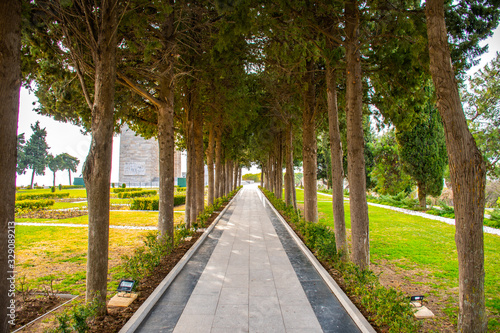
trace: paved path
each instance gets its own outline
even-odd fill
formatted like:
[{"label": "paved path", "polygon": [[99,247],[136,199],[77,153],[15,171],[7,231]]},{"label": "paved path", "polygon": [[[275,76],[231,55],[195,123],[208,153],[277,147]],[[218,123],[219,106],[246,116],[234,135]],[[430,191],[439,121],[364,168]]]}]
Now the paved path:
[{"label": "paved path", "polygon": [[359,332],[358,328],[330,290],[269,206],[264,206],[259,190],[255,187],[245,186],[221,219],[216,227],[158,301],[135,332],[309,332]]}]

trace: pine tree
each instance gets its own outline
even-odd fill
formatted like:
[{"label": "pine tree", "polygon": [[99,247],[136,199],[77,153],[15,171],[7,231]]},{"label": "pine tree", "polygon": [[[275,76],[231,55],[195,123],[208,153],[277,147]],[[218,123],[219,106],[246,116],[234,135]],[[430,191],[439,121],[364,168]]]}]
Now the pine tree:
[{"label": "pine tree", "polygon": [[31,188],[33,188],[34,179],[35,175],[44,175],[48,162],[48,150],[49,148],[46,142],[46,137],[47,133],[45,129],[40,128],[40,124],[38,120],[34,125],[30,125],[33,132],[30,138],[26,144],[23,149],[24,153],[20,164],[25,164],[27,168],[32,170],[31,184]]}]

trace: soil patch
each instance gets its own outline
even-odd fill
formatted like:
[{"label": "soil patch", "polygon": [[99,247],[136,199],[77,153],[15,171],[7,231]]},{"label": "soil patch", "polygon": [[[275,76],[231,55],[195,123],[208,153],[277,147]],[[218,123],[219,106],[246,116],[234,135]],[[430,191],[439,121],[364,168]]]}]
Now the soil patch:
[{"label": "soil patch", "polygon": [[15,326],[11,328],[14,330],[23,326],[35,319],[51,310],[66,301],[67,299],[60,298],[53,295],[37,295],[30,292],[26,292],[22,293],[17,292],[15,300],[16,306],[16,315]]}]

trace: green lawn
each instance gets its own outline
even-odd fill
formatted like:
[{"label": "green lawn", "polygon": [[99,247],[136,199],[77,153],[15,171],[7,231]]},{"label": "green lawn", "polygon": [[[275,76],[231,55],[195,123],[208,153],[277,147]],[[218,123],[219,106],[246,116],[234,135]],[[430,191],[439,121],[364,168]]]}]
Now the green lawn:
[{"label": "green lawn", "polygon": [[[458,264],[456,247],[454,237],[455,227],[441,222],[396,212],[391,210],[377,207],[369,206],[370,234],[370,245],[371,261],[375,263],[386,261],[404,270],[413,270],[429,272],[429,276],[433,282],[432,288],[436,288],[446,291],[450,291],[451,295],[458,298]],[[485,287],[486,305],[495,318],[490,321],[489,325],[490,330],[500,329],[500,237],[484,233],[485,264]],[[333,212],[330,198],[318,194],[318,209],[321,222],[333,227]],[[346,226],[350,229],[350,217],[349,202],[345,202]],[[303,201],[303,190],[297,189],[297,201]]]},{"label": "green lawn", "polygon": [[[88,228],[17,226],[16,228],[16,257],[17,285],[18,289],[29,287],[43,290],[53,284],[54,289],[63,293],[78,294],[84,293],[85,287],[85,278]],[[124,273],[120,267],[121,256],[131,252],[143,243],[141,236],[147,231],[137,230],[122,230],[110,229],[109,248],[109,263],[110,271],[108,289],[112,293],[116,288],[116,283]]]}]

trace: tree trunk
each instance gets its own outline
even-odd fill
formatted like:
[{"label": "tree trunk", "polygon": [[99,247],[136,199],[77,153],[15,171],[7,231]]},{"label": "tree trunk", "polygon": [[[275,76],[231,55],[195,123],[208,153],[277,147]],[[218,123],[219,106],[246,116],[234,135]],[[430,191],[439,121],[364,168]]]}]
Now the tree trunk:
[{"label": "tree trunk", "polygon": [[216,147],[215,152],[216,150],[215,171],[214,183],[215,187],[214,189],[215,191],[215,198],[218,198],[222,196],[222,168],[223,170],[222,161],[222,151],[221,132],[219,127],[216,132],[215,143]]},{"label": "tree trunk", "polygon": [[293,195],[292,191],[294,191],[293,182],[294,173],[293,168],[293,134],[291,121],[289,121],[288,127],[286,133],[286,146],[285,159],[286,163],[285,186],[285,201],[287,205],[293,205]]},{"label": "tree trunk", "polygon": [[303,126],[303,166],[304,188],[304,217],[306,221],[313,222],[318,222],[317,197],[317,148],[315,128],[315,109],[316,107],[314,82],[314,63],[310,60],[307,65],[308,71],[306,75],[307,89],[304,93]]},{"label": "tree trunk", "polygon": [[234,177],[233,190],[235,190],[238,186],[238,177],[239,169],[239,165],[235,160],[234,165]]},{"label": "tree trunk", "polygon": [[198,215],[203,211],[204,207],[204,193],[205,189],[204,178],[204,153],[203,130],[203,116],[200,110],[196,110],[195,116],[195,120],[194,133],[195,133],[194,140],[196,156],[195,163],[195,173],[196,181],[195,179],[196,187],[194,192],[196,203],[196,212],[194,217],[194,221],[196,221]]},{"label": "tree trunk", "polygon": [[195,161],[196,157],[195,155],[196,153],[194,141],[194,128],[193,113],[190,107],[187,108],[188,117],[187,146],[187,159],[186,188],[186,198],[185,219],[186,227],[190,228],[195,221],[196,213],[196,197],[195,199],[196,183],[195,168],[196,166]]},{"label": "tree trunk", "polygon": [[487,321],[485,309],[484,280],[485,275],[484,262],[483,225],[485,198],[485,163],[468,129],[460,99],[456,80],[451,60],[444,16],[444,5],[443,0],[428,0],[426,6],[427,28],[429,44],[430,70],[436,90],[437,98],[437,105],[444,125],[454,200],[456,230],[455,237],[458,255],[459,275],[459,307],[458,332],[487,332]]},{"label": "tree trunk", "polygon": [[30,188],[33,189],[34,187],[33,188],[35,174],[35,170],[34,168],[32,172],[31,183]]},{"label": "tree trunk", "polygon": [[240,167],[238,171],[238,187],[241,186],[242,176],[242,167]]},{"label": "tree trunk", "polygon": [[424,209],[426,208],[426,192],[424,187],[422,183],[418,182],[417,184],[418,188],[418,198],[420,207]]},{"label": "tree trunk", "polygon": [[53,175],[53,187],[57,186],[56,185],[56,173],[54,170]]},{"label": "tree trunk", "polygon": [[348,259],[348,247],[345,222],[344,208],[343,181],[344,176],[342,159],[343,155],[338,116],[337,97],[337,82],[336,71],[332,68],[330,63],[327,61],[326,75],[329,130],[330,146],[331,150],[332,194],[332,200],[334,219],[334,226],[337,251],[343,259]]},{"label": "tree trunk", "polygon": [[94,99],[91,122],[92,137],[90,150],[83,167],[83,175],[88,195],[88,248],[87,263],[86,296],[87,302],[97,298],[100,302],[99,313],[103,315],[106,311],[107,278],[108,268],[109,218],[110,199],[110,183],[114,121],[113,117],[114,111],[115,82],[116,78],[116,44],[117,9],[112,2],[103,2],[100,9],[100,28],[98,32],[96,52],[93,56],[95,63],[95,84]]},{"label": "tree trunk", "polygon": [[208,181],[208,205],[212,205],[214,202],[215,193],[214,178],[214,150],[215,138],[213,125],[211,125],[209,131],[209,136],[207,154]]},{"label": "tree trunk", "polygon": [[72,185],[71,178],[71,171],[72,170],[68,169],[69,175],[69,185],[71,186]]},{"label": "tree trunk", "polygon": [[263,189],[264,188],[264,184],[265,176],[264,167],[261,163],[261,181],[260,185]]},{"label": "tree trunk", "polygon": [[14,225],[16,186],[17,142],[17,133],[19,102],[19,93],[21,81],[20,55],[21,43],[21,0],[0,1],[0,128],[0,189],[0,247],[0,294],[0,332],[10,332],[10,326],[9,321],[14,324],[15,308],[11,303],[14,290],[11,286],[10,279],[14,278],[15,264],[13,259],[14,251],[14,242],[13,233],[15,229]]},{"label": "tree trunk", "polygon": [[358,32],[360,15],[357,1],[353,0],[346,3],[345,7],[346,27],[346,69],[347,71],[346,82],[347,143],[348,141],[348,174],[350,189],[350,201],[352,244],[352,261],[362,269],[369,268],[370,259],[369,250],[369,225],[368,210],[366,198],[366,182],[364,152],[364,136],[362,124],[363,119],[362,112],[362,84],[361,61],[359,46],[360,45]]}]

